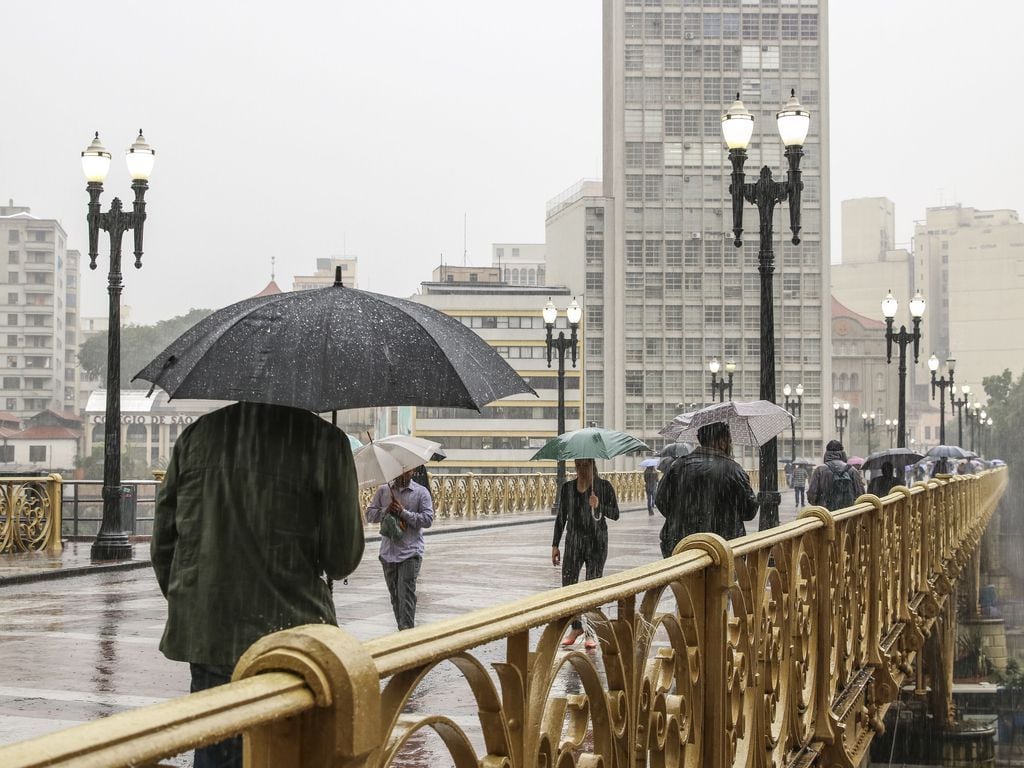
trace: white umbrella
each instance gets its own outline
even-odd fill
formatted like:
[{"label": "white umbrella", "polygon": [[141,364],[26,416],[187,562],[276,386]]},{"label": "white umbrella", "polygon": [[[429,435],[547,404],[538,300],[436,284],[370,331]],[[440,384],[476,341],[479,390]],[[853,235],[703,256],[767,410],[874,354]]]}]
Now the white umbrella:
[{"label": "white umbrella", "polygon": [[370,442],[354,452],[357,476],[360,487],[382,485],[409,471],[430,461],[435,454],[442,453],[439,443],[408,435],[392,435]]},{"label": "white umbrella", "polygon": [[729,427],[733,443],[739,445],[753,445],[760,446],[790,427],[795,418],[785,409],[762,399],[749,402],[729,401],[715,404],[697,411],[681,414],[658,433],[679,440],[697,440],[697,432],[701,427],[715,423],[726,423]]}]

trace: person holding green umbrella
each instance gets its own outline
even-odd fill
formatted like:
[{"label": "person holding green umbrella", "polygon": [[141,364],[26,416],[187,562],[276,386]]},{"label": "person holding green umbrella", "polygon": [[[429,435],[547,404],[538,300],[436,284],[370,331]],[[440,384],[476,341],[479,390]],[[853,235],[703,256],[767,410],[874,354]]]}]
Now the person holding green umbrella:
[{"label": "person holding green umbrella", "polygon": [[[551,557],[553,566],[561,565],[562,586],[577,584],[582,567],[586,565],[586,581],[602,577],[608,550],[608,536],[607,519],[618,520],[620,514],[614,489],[610,482],[597,476],[594,458],[578,458],[574,461],[576,477],[565,482],[559,490],[559,505],[555,522]],[[572,629],[561,644],[566,647],[574,645],[584,633],[581,620],[577,617],[572,623]],[[584,641],[587,649],[596,648],[596,641],[588,636]],[[563,530],[566,534],[565,555],[561,555],[560,548]]]}]

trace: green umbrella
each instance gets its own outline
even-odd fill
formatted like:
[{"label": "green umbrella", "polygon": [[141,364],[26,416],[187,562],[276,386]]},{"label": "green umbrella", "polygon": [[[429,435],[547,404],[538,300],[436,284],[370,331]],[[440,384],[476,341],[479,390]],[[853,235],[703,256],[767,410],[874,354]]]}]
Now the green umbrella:
[{"label": "green umbrella", "polygon": [[624,432],[593,427],[563,433],[549,441],[530,460],[555,460],[562,461],[582,458],[605,459],[641,450],[650,450],[647,445],[638,439]]}]

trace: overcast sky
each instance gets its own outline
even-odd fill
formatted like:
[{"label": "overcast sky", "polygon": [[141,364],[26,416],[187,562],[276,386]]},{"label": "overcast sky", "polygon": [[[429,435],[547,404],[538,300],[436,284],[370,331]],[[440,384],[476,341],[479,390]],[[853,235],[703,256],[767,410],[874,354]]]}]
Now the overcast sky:
[{"label": "overcast sky", "polygon": [[[0,4],[4,41],[3,107],[0,122],[0,201],[31,206],[34,215],[58,218],[69,232],[69,246],[85,251],[86,196],[78,156],[96,129],[114,158],[103,203],[131,194],[122,154],[140,126],[158,153],[150,191],[143,270],[125,269],[125,298],[135,322],[151,322],[199,307],[219,307],[256,293],[269,281],[272,255],[282,289],[291,289],[291,275],[311,272],[315,258],[345,253],[358,256],[362,288],[399,295],[410,295],[440,260],[462,263],[464,215],[467,219],[469,263],[489,263],[491,242],[543,242],[545,202],[581,178],[599,176],[601,148],[601,12],[599,0],[521,0],[501,4],[479,0],[291,3],[267,2],[53,2]],[[833,242],[837,244],[839,200],[884,194],[896,202],[899,241],[909,243],[913,220],[923,218],[925,206],[958,202],[981,208],[1021,208],[1024,161],[1019,139],[1024,4],[1014,0],[967,3],[961,0],[832,0],[830,11]],[[108,240],[101,234],[101,263],[95,273],[84,270],[82,308],[85,315],[105,315]]]}]

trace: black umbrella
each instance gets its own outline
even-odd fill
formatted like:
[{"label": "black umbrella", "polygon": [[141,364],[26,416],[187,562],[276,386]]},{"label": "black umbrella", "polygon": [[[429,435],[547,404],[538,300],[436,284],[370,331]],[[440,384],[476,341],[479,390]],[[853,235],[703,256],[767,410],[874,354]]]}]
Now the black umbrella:
[{"label": "black umbrella", "polygon": [[333,287],[251,298],[217,311],[188,330],[135,376],[166,390],[171,397],[258,402],[291,406],[316,412],[388,405],[448,406],[477,409],[499,398],[519,393],[535,393],[495,350],[462,323],[432,308],[416,302],[344,287],[338,269]]},{"label": "black umbrella", "polygon": [[891,463],[896,473],[901,473],[907,466],[915,464],[925,458],[920,454],[905,448],[896,448],[875,452],[869,455],[862,466],[861,470],[880,470],[883,464],[887,462]]}]

